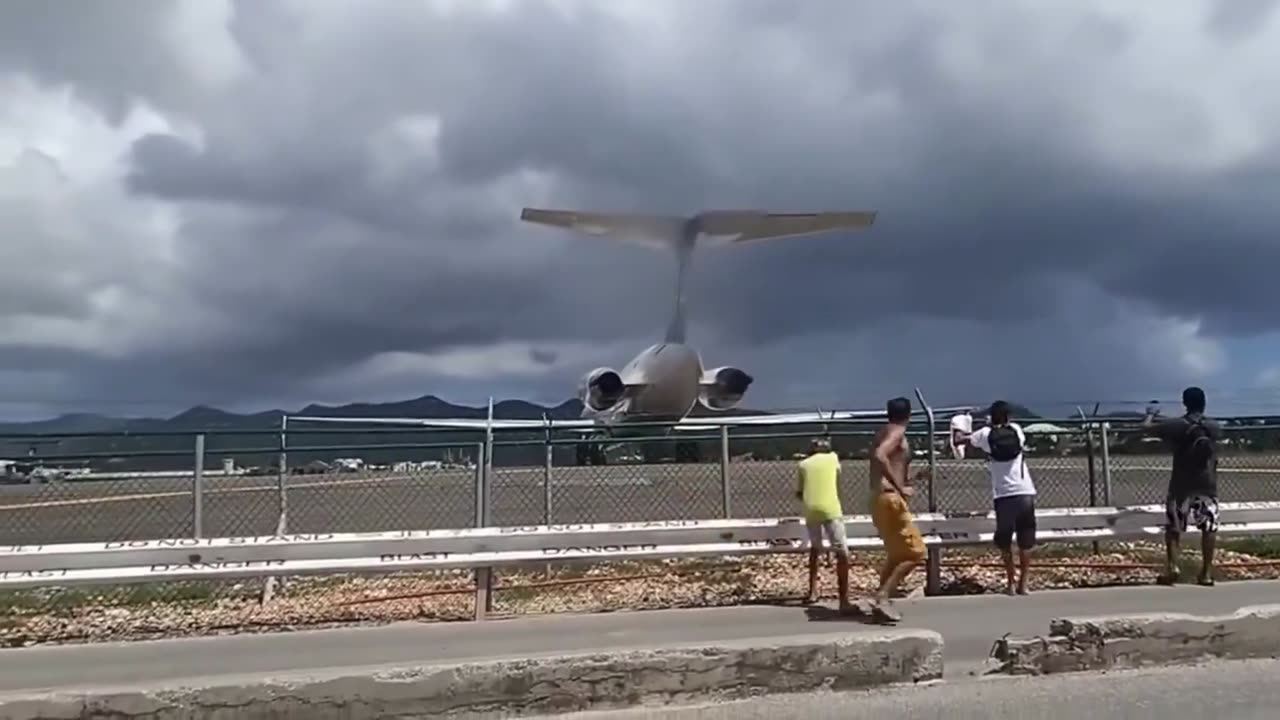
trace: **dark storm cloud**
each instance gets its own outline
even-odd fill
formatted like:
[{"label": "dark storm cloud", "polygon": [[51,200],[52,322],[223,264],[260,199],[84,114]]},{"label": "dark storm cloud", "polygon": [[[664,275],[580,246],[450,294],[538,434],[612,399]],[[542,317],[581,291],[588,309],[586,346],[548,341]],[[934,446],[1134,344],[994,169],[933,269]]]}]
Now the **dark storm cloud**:
[{"label": "dark storm cloud", "polygon": [[[1152,301],[1177,313],[1207,310],[1213,323],[1238,330],[1258,323],[1234,316],[1273,300],[1267,283],[1252,282],[1258,265],[1237,263],[1239,251],[1275,251],[1259,244],[1270,217],[1243,224],[1223,222],[1231,211],[1197,187],[1161,187],[1160,178],[1146,178],[1146,187],[1081,160],[1078,112],[1050,90],[1022,97],[984,96],[952,83],[936,45],[941,23],[922,17],[879,46],[851,51],[834,36],[819,41],[819,52],[848,69],[831,89],[855,99],[866,88],[905,97],[911,110],[888,126],[796,145],[810,116],[786,119],[782,110],[764,108],[760,89],[731,97],[707,87],[717,105],[704,106],[696,98],[720,68],[691,68],[688,87],[627,86],[613,53],[599,38],[628,31],[595,14],[574,25],[535,4],[521,4],[517,17],[455,19],[419,61],[429,86],[453,87],[457,94],[421,97],[426,110],[442,115],[439,173],[410,178],[391,192],[371,187],[361,131],[369,131],[370,114],[361,108],[324,119],[314,133],[290,127],[269,154],[237,154],[234,137],[218,137],[203,155],[165,138],[148,138],[138,146],[136,188],[170,197],[213,199],[342,214],[368,231],[429,234],[436,251],[476,234],[525,234],[497,217],[465,222],[469,209],[443,208],[413,198],[447,187],[484,182],[521,168],[550,169],[572,187],[620,187],[635,205],[681,212],[713,200],[809,206],[849,204],[850,199],[883,212],[877,229],[857,237],[791,242],[699,259],[709,284],[704,319],[763,342],[810,328],[786,320],[796,307],[827,306],[827,313],[804,315],[824,323],[857,325],[862,314],[897,309],[983,319],[983,306],[947,303],[955,286],[974,287],[1025,316],[1042,313],[1042,302],[1021,302],[1042,274],[1078,273],[1098,278],[1108,290]],[[471,275],[445,265],[431,273],[441,293],[406,287],[427,305],[464,295],[502,307],[525,306],[544,281],[538,272],[503,273],[500,261]],[[351,64],[367,63],[357,76],[375,77],[429,26],[378,24],[381,46]],[[475,334],[458,333],[439,341],[480,342],[543,324],[517,313],[496,324],[481,306]],[[1115,54],[1126,46],[1124,29],[1094,18],[1070,38],[1092,38],[1083,49]],[[1182,290],[1208,268],[1247,294],[1190,297]],[[773,32],[822,33],[821,14],[799,12],[773,20]],[[988,38],[1013,51],[1020,45],[999,23]],[[863,312],[850,316],[828,300],[834,289]],[[467,53],[477,37],[503,53]],[[1176,122],[1196,123],[1199,109],[1188,106]],[[558,289],[574,296],[603,297],[572,285]],[[709,133],[708,116],[734,119]],[[764,28],[741,23],[734,30],[750,37]],[[551,51],[530,38],[561,38]],[[390,300],[375,290],[367,310]],[[603,253],[594,274],[612,273]],[[756,3],[754,12],[767,14],[775,6]],[[792,287],[798,274],[806,278],[798,293]],[[1222,178],[1201,178],[1222,188]]]},{"label": "dark storm cloud", "polygon": [[119,120],[135,96],[159,96],[169,103],[183,96],[182,83],[174,81],[174,50],[166,41],[166,24],[172,19],[175,4],[169,0],[130,0],[124,3],[62,3],[43,0],[6,0],[0,12],[0,70],[24,71],[53,84],[70,83],[76,92],[99,105],[113,120]]},{"label": "dark storm cloud", "polygon": [[[1152,123],[1121,145],[1157,146],[1136,166],[1097,138],[1107,111],[1093,103],[1121,96],[1108,72],[1134,52],[1142,30],[1116,14],[976,1],[966,13],[942,13],[929,3],[706,1],[628,21],[589,2],[562,13],[556,3],[522,2],[499,14],[464,4],[446,17],[402,3],[310,6],[306,3],[238,2],[225,30],[243,57],[243,74],[211,91],[159,70],[177,63],[163,12],[98,19],[92,40],[57,58],[39,48],[71,45],[79,33],[33,3],[14,5],[46,45],[23,38],[0,62],[45,80],[69,83],[114,114],[134,95],[200,125],[199,140],[153,132],[133,145],[127,186],[138,196],[183,204],[174,280],[191,302],[224,320],[215,338],[149,345],[147,357],[85,361],[81,376],[112,387],[135,387],[149,378],[154,392],[207,397],[293,397],[317,378],[389,351],[423,352],[506,341],[532,342],[529,359],[563,382],[556,343],[657,335],[670,309],[671,260],[647,250],[520,225],[520,205],[674,212],[749,205],[784,210],[867,208],[881,212],[874,228],[858,233],[771,242],[698,254],[694,265],[695,324],[715,329],[721,345],[766,346],[821,330],[859,335],[909,323],[1020,324],[1046,336],[1091,292],[1090,318],[1111,323],[1113,300],[1127,300],[1157,315],[1202,319],[1207,334],[1253,333],[1275,329],[1276,286],[1266,274],[1280,262],[1280,245],[1271,238],[1280,168],[1267,153],[1245,165],[1162,171],[1152,157],[1194,155],[1196,138],[1209,143],[1216,111],[1189,91],[1176,95],[1132,86],[1144,98],[1115,109]],[[1226,44],[1269,17],[1268,3],[1207,3],[1201,29]],[[1025,382],[1065,372],[1084,388],[1135,360],[1045,370],[1060,353],[1049,351]],[[1071,341],[1089,335],[1090,323],[1079,323]]]},{"label": "dark storm cloud", "polygon": [[1211,31],[1225,41],[1235,41],[1260,31],[1273,16],[1277,6],[1276,0],[1215,0],[1211,5],[1208,15],[1207,24]]}]

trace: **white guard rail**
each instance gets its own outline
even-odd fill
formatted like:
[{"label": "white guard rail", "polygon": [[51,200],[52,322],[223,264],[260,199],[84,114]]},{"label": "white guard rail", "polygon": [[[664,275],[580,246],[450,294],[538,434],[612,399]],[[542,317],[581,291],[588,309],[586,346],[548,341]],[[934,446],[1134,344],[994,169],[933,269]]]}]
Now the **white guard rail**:
[{"label": "white guard rail", "polygon": [[[156,582],[170,580],[223,579],[267,576],[499,567],[532,563],[736,555],[805,550],[808,543],[804,526],[798,518],[773,519],[691,520],[368,533],[303,534],[220,538],[0,546],[0,588]],[[1161,505],[1126,507],[1048,509],[1037,511],[1039,540],[1069,542],[1155,538],[1163,535],[1164,511]],[[916,521],[928,546],[959,546],[991,543],[995,514],[930,514],[916,515]],[[1280,533],[1280,502],[1222,503],[1220,535],[1254,535]],[[882,545],[868,515],[847,517],[846,530],[850,549],[876,549]]]}]

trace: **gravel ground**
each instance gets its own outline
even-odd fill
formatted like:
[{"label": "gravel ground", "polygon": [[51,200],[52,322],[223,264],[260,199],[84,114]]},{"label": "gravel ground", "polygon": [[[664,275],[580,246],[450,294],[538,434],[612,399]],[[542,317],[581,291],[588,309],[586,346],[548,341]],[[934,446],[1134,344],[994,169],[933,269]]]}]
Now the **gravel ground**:
[{"label": "gravel ground", "polygon": [[[0,618],[0,646],[14,646],[273,631],[410,620],[431,621],[465,620],[472,616],[474,596],[470,575],[463,571],[369,576],[333,576],[287,579],[267,603],[261,603],[261,582],[186,583],[14,592],[0,596],[6,614]],[[713,560],[617,563],[571,566],[545,566],[503,573],[495,579],[494,613],[516,615],[713,606],[798,600],[806,588],[806,563],[803,554]],[[1045,547],[1033,576],[1032,589],[1084,587],[1151,583],[1156,571],[1132,565],[1158,563],[1163,549],[1155,544],[1116,544],[1100,555],[1084,555],[1079,547]],[[944,558],[943,591],[954,594],[998,593],[1004,584],[995,553],[950,551]],[[1254,555],[1223,550],[1219,554],[1219,576],[1222,580],[1280,578],[1280,564],[1230,568],[1226,564],[1263,562]],[[871,591],[876,582],[877,553],[858,554],[850,583],[856,592]],[[829,596],[835,595],[834,567],[822,570],[822,590]],[[906,584],[907,593],[922,591],[923,573],[918,571]],[[1198,559],[1190,552],[1185,560],[1192,568]],[[1080,567],[1081,562],[1107,565],[1101,568]]]}]

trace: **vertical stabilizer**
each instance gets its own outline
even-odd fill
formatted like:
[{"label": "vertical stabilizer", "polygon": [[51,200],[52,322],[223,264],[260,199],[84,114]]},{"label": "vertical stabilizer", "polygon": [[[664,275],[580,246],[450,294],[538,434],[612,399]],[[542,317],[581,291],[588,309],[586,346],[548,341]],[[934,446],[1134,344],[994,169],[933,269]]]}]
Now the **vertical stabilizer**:
[{"label": "vertical stabilizer", "polygon": [[667,329],[664,341],[668,343],[685,343],[687,330],[686,300],[687,276],[692,257],[693,246],[692,241],[676,245],[677,273],[673,314]]}]

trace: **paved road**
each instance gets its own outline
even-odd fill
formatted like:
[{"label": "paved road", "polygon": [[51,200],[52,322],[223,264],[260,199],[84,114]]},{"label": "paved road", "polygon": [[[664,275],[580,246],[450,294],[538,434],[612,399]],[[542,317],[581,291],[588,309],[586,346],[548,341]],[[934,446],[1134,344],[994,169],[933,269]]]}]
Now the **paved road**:
[{"label": "paved road", "polygon": [[[194,533],[191,479],[140,478],[127,480],[66,482],[52,485],[0,486],[0,544],[184,537]],[[288,528],[291,532],[361,531],[473,526],[475,519],[475,472],[463,470],[437,470],[413,475],[381,474],[298,475],[287,478]],[[551,476],[549,505],[553,522],[589,522],[720,517],[723,512],[722,483],[718,464],[670,464],[597,467],[556,467]],[[206,536],[268,534],[275,532],[280,497],[274,477],[207,477],[203,505],[203,531]],[[737,517],[777,516],[795,513],[793,462],[742,462],[729,465],[730,510]],[[492,484],[490,524],[519,525],[544,522],[548,499],[543,468],[495,468]],[[1280,456],[1247,455],[1223,459],[1221,486],[1224,500],[1280,500]],[[1085,458],[1031,458],[1030,465],[1039,490],[1041,507],[1088,505],[1091,496]],[[1114,459],[1111,477],[1112,504],[1160,502],[1168,474],[1167,457],[1120,456]],[[940,460],[935,486],[939,510],[973,510],[989,508],[989,489],[982,461]],[[846,461],[841,494],[850,513],[864,507],[867,481],[865,461]],[[914,502],[919,511],[928,507],[923,493]],[[1101,478],[1096,489],[1100,504],[1105,497]]]},{"label": "paved road", "polygon": [[1196,666],[1148,669],[1105,673],[1088,673],[1032,678],[987,678],[855,692],[775,696],[739,702],[681,708],[574,713],[554,716],[559,720],[807,720],[821,718],[848,720],[899,718],[920,720],[1077,720],[1084,717],[1099,720],[1180,720],[1184,718],[1214,718],[1220,720],[1273,720],[1280,705],[1280,660],[1217,661]]},{"label": "paved road", "polygon": [[[0,693],[85,686],[102,687],[126,685],[142,679],[148,682],[206,682],[213,676],[257,676],[361,666],[421,664],[450,661],[493,659],[809,634],[822,626],[847,631],[853,620],[833,620],[798,607],[742,607],[584,615],[539,616],[479,623],[425,624],[401,623],[388,626],[79,646],[0,649]],[[981,668],[995,639],[1008,632],[1024,636],[1046,632],[1051,619],[1064,616],[1167,611],[1225,614],[1246,605],[1275,601],[1278,585],[1275,581],[1223,583],[1212,589],[1193,587],[1147,587],[1043,592],[1026,597],[986,596],[927,598],[904,604],[904,627],[930,628],[943,634],[946,677],[963,677]]]}]

